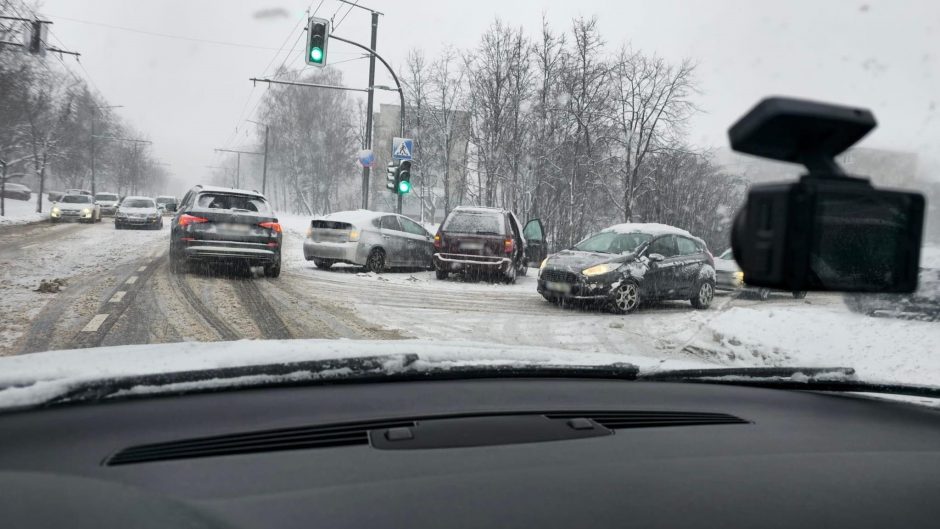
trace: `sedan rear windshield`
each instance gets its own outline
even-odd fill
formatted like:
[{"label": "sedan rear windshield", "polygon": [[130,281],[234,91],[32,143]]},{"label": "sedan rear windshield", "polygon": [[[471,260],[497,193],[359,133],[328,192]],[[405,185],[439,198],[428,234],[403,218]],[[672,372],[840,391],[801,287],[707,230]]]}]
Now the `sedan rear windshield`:
[{"label": "sedan rear windshield", "polygon": [[651,239],[650,235],[642,233],[631,233],[627,234],[612,232],[602,232],[582,241],[575,246],[576,250],[592,252],[618,254],[633,252],[641,245]]},{"label": "sedan rear windshield", "polygon": [[502,215],[495,213],[484,213],[458,212],[451,215],[441,230],[448,232],[465,233],[487,235],[501,235],[504,233]]},{"label": "sedan rear windshield", "polygon": [[71,203],[75,204],[86,203],[91,203],[93,200],[91,196],[85,195],[66,195],[61,198],[61,203]]},{"label": "sedan rear windshield", "polygon": [[154,201],[147,199],[130,199],[124,201],[120,206],[127,208],[154,208],[155,206]]},{"label": "sedan rear windshield", "polygon": [[118,196],[114,194],[102,193],[98,193],[100,194],[95,195],[96,200],[101,201],[116,201],[118,200]]},{"label": "sedan rear windshield", "polygon": [[213,193],[205,193],[200,195],[197,200],[197,207],[204,209],[215,209],[254,212],[267,214],[271,211],[269,206],[263,198],[252,196],[231,194]]}]

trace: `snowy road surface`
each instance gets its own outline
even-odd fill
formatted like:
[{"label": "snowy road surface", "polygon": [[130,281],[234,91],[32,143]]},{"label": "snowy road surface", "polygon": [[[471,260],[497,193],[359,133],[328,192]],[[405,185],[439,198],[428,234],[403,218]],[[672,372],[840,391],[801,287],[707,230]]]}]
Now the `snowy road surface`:
[{"label": "snowy road surface", "polygon": [[[848,311],[837,294],[812,294],[803,301],[781,294],[766,302],[744,296],[719,295],[710,310],[696,311],[686,302],[661,303],[627,316],[550,305],[535,292],[535,269],[512,286],[459,280],[438,281],[428,271],[397,271],[378,276],[340,265],[331,271],[319,270],[302,258],[302,221],[286,220],[283,274],[277,279],[230,274],[219,275],[197,268],[184,275],[171,275],[167,261],[168,227],[161,231],[116,231],[110,218],[96,225],[42,223],[0,227],[0,356],[42,351],[132,344],[303,338],[335,338],[381,340],[413,338],[561,348],[586,353],[618,354],[666,360],[693,360],[717,365],[851,365],[867,378],[940,384],[940,363],[924,350],[940,340],[940,331],[935,324],[865,317]],[[65,288],[56,294],[35,292],[41,280],[64,280]]]}]

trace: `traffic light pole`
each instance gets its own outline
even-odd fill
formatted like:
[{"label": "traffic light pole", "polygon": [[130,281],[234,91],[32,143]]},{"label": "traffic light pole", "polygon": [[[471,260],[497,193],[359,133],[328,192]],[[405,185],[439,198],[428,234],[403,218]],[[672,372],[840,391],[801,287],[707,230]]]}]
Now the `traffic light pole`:
[{"label": "traffic light pole", "polygon": [[[374,110],[374,89],[373,89],[375,77],[375,54],[371,52],[370,57],[369,80],[369,91],[367,97],[367,109],[365,139],[365,148],[368,150],[372,149],[372,134]],[[368,210],[369,195],[370,167],[363,164],[362,175],[362,209]],[[372,24],[371,37],[371,49],[375,51],[377,44],[377,30],[379,13],[372,12],[371,20]]]}]

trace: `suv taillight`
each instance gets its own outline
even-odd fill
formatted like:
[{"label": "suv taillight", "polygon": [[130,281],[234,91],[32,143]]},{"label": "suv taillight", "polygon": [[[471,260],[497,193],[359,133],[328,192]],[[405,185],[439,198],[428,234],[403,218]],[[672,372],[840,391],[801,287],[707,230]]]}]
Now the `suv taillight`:
[{"label": "suv taillight", "polygon": [[504,250],[506,254],[512,254],[515,248],[515,243],[513,239],[505,239],[504,244]]},{"label": "suv taillight", "polygon": [[183,227],[192,224],[204,223],[208,222],[208,219],[200,217],[193,216],[188,214],[180,215],[179,222],[179,226]]},{"label": "suv taillight", "polygon": [[282,228],[280,224],[276,222],[272,222],[263,222],[258,224],[259,227],[270,229],[277,233],[282,233]]},{"label": "suv taillight", "polygon": [[442,235],[438,232],[434,237],[434,248],[439,249],[442,247]]}]

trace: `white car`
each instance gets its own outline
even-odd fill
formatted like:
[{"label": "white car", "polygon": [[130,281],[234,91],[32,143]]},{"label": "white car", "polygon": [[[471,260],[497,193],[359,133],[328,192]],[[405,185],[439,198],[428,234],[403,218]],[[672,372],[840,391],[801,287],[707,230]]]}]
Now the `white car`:
[{"label": "white car", "polygon": [[100,207],[91,195],[79,194],[67,194],[58,201],[53,203],[50,213],[50,220],[54,223],[62,221],[71,220],[82,222],[92,223],[101,221],[101,212]]}]

